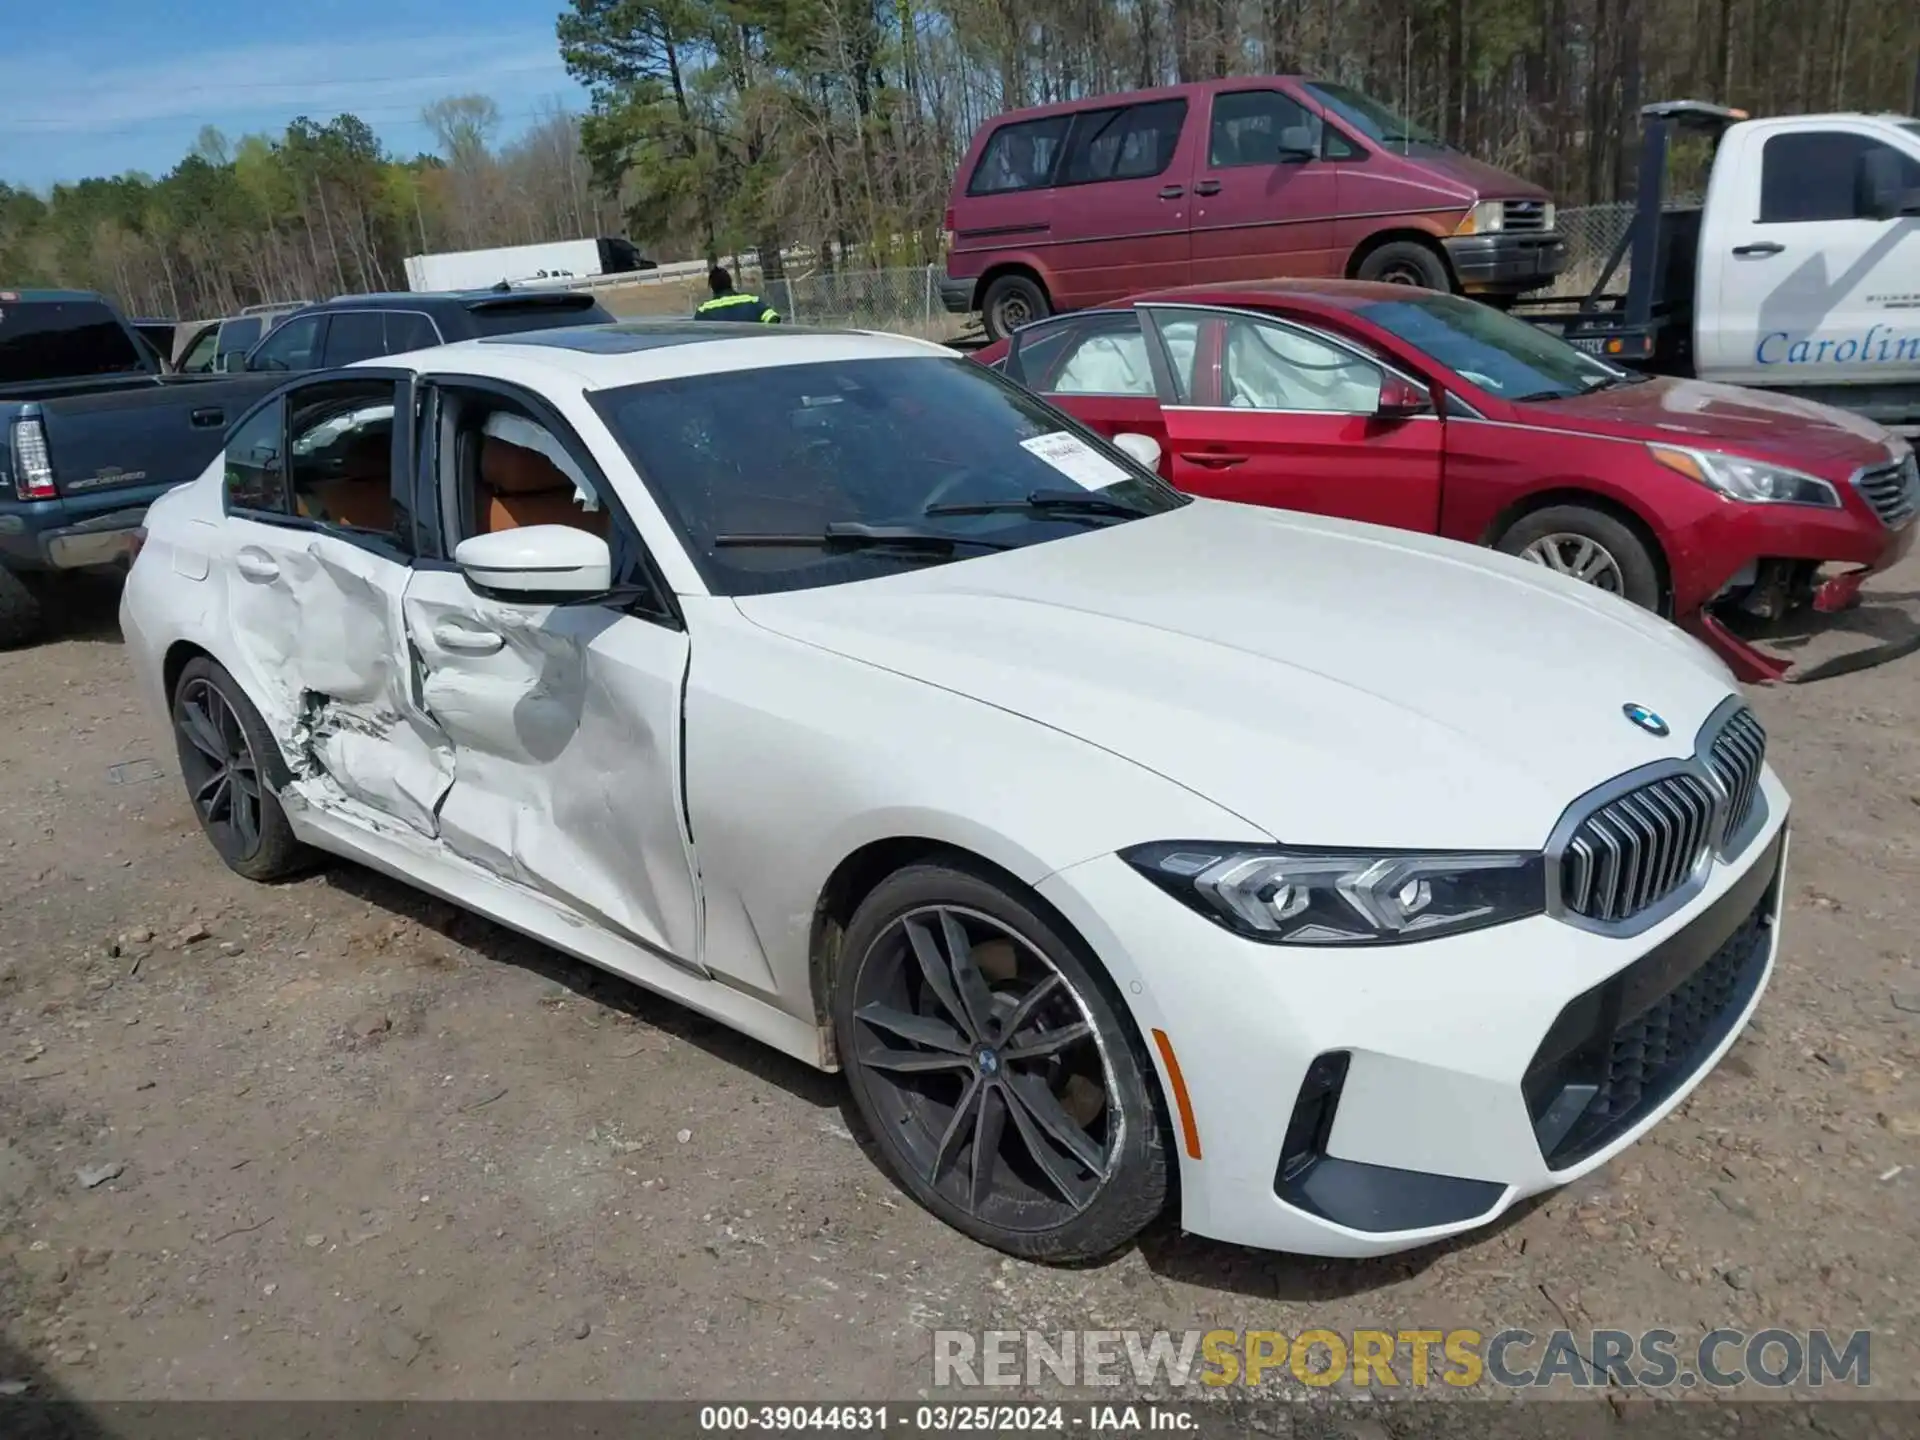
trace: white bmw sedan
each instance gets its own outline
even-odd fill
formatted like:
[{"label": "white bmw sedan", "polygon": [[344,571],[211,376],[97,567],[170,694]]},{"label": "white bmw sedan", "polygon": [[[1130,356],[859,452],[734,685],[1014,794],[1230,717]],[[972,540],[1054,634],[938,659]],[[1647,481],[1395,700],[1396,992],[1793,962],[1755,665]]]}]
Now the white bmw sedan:
[{"label": "white bmw sedan", "polygon": [[1501,554],[1405,533],[1182,497],[1142,463],[979,365],[903,337],[674,323],[554,331],[464,343],[296,379],[240,421],[209,471],[152,506],[121,617],[144,688],[170,720],[189,797],[222,860],[257,880],[286,873],[310,846],[369,864],[675,999],[822,1069],[839,1069],[898,1183],[943,1220],[1013,1255],[1067,1261],[1120,1247],[1177,1199],[1186,1230],[1250,1245],[1341,1257],[1390,1252],[1468,1229],[1609,1159],[1681,1101],[1734,1041],[1762,994],[1776,950],[1789,803],[1726,670],[1694,641],[1631,606]]}]

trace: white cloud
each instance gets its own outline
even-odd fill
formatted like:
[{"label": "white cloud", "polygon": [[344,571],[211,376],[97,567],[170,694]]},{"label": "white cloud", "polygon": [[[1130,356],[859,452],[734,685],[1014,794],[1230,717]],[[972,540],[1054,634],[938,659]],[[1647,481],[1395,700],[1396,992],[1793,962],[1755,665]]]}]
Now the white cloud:
[{"label": "white cloud", "polygon": [[450,32],[374,41],[362,38],[302,44],[248,44],[165,58],[149,65],[84,66],[54,57],[0,60],[0,141],[11,151],[42,143],[57,147],[90,137],[209,123],[230,130],[257,127],[263,114],[330,116],[351,111],[383,131],[416,120],[422,106],[443,95],[477,92],[493,96],[509,123],[538,99],[572,90],[551,35],[537,31],[479,34]]}]

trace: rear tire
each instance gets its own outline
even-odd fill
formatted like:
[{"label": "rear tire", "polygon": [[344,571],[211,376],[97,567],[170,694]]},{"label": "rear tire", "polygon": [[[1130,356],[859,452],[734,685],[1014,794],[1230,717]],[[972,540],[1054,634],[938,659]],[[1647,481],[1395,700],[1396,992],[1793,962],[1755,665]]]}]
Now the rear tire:
[{"label": "rear tire", "polygon": [[1443,258],[1427,246],[1414,241],[1394,241],[1381,246],[1363,259],[1356,271],[1356,279],[1425,288],[1449,294],[1454,288],[1449,270]]},{"label": "rear tire", "polygon": [[1517,521],[1498,541],[1495,548],[1623,597],[1639,607],[1658,613],[1662,605],[1659,567],[1646,544],[1626,524],[1601,511],[1582,505],[1555,505],[1534,512]]},{"label": "rear tire", "polygon": [[298,870],[305,855],[273,790],[278,751],[265,722],[229,672],[205,656],[192,659],[182,670],[173,694],[172,715],[181,770],[194,811],[211,843],[229,868],[246,878],[262,882],[281,878]]},{"label": "rear tire", "polygon": [[1049,298],[1038,280],[1028,274],[1016,272],[1001,275],[989,284],[982,301],[983,323],[990,339],[996,341],[1005,339],[1020,327],[1048,317],[1053,312]]},{"label": "rear tire", "polygon": [[21,577],[0,567],[0,648],[10,648],[26,644],[38,637],[43,630],[44,614],[38,597]]},{"label": "rear tire", "polygon": [[918,1202],[953,1227],[998,1250],[1027,1259],[1063,1264],[1102,1257],[1127,1244],[1165,1209],[1171,1188],[1169,1142],[1152,1066],[1122,1005],[1070,935],[1020,893],[958,859],[910,866],[884,880],[859,907],[845,934],[832,1005],[837,1045],[855,1104],[889,1170]]}]

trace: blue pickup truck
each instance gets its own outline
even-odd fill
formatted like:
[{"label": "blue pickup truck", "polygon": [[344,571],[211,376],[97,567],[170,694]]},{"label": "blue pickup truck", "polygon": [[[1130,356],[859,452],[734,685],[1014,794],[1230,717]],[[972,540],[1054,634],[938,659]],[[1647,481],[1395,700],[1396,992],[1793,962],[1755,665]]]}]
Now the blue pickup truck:
[{"label": "blue pickup truck", "polygon": [[58,572],[121,564],[127,543],[154,497],[198,475],[220,452],[227,425],[285,377],[266,374],[196,376],[164,373],[157,356],[110,303],[96,293],[0,289],[0,647],[24,644],[40,633],[48,580]]}]

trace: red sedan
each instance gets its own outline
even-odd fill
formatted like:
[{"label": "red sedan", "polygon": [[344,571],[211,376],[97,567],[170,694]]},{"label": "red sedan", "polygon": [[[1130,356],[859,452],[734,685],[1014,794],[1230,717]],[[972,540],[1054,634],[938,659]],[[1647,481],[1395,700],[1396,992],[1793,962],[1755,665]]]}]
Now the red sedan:
[{"label": "red sedan", "polygon": [[1500,547],[1666,614],[1717,648],[1744,681],[1780,679],[1790,667],[1727,629],[1726,619],[1777,619],[1803,604],[1830,611],[1849,605],[1865,576],[1893,564],[1913,543],[1920,490],[1912,449],[1881,426],[1838,410],[1753,390],[1639,375],[1586,355],[1534,326],[1459,297],[1402,286],[1319,280],[1176,289],[1033,324],[976,355],[1108,436],[1147,435],[1159,445],[1159,472],[1180,489],[1209,497],[1332,515]]}]

